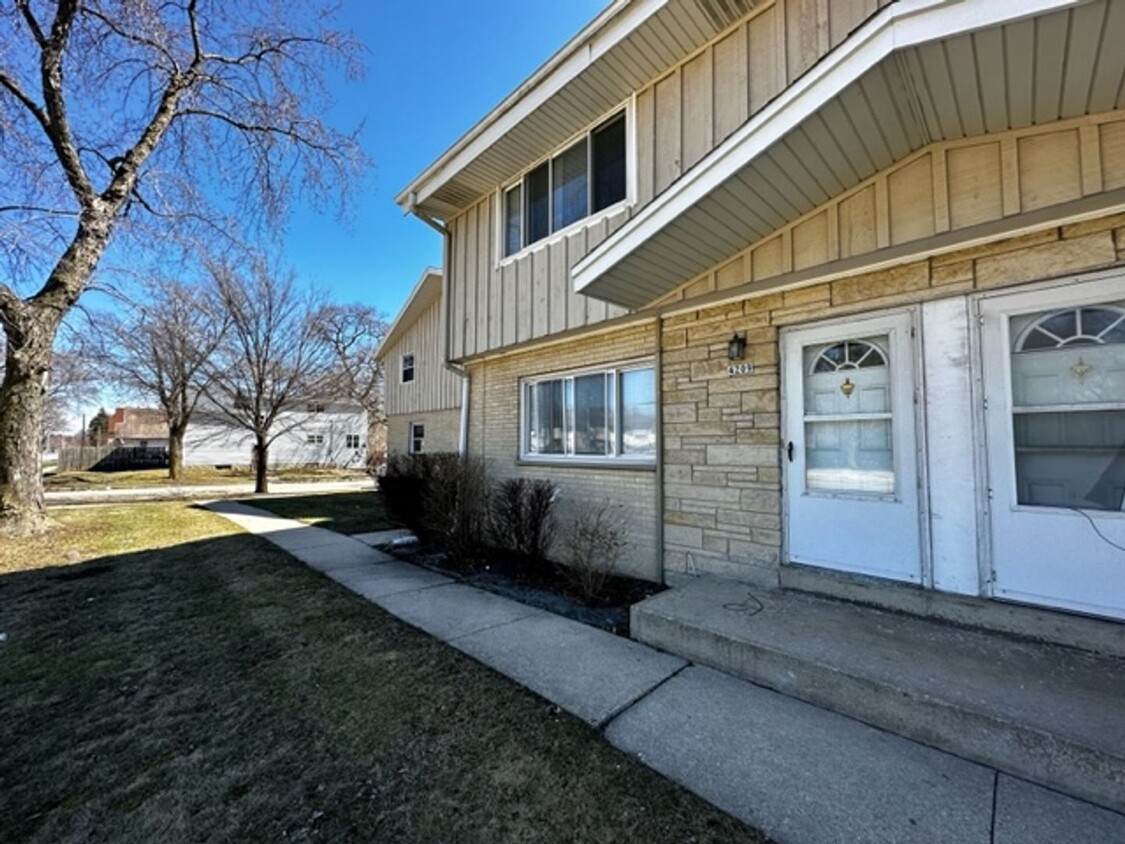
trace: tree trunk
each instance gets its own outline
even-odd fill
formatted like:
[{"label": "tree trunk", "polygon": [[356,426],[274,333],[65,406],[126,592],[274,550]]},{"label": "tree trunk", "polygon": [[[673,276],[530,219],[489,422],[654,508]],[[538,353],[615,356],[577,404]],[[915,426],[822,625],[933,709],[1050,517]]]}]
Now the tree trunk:
[{"label": "tree trunk", "polygon": [[260,436],[256,436],[256,443],[254,451],[255,465],[255,493],[262,494],[268,493],[268,481],[267,477],[268,465],[268,446],[265,437]]},{"label": "tree trunk", "polygon": [[181,481],[183,477],[183,443],[186,426],[182,425],[170,426],[169,425],[169,478],[174,481]]},{"label": "tree trunk", "polygon": [[46,517],[41,468],[41,433],[53,341],[58,320],[46,319],[28,309],[17,315],[17,319],[3,319],[7,343],[4,378],[0,386],[0,532],[21,535],[45,530],[49,523]]}]

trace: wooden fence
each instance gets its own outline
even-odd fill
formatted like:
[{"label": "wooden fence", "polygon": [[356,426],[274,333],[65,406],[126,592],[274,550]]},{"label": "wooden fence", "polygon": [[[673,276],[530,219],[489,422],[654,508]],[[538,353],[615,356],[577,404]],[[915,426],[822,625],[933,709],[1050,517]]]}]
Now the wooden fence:
[{"label": "wooden fence", "polygon": [[86,471],[109,472],[156,468],[167,468],[169,461],[167,448],[155,448],[127,447],[114,445],[61,448],[59,452],[57,472]]}]

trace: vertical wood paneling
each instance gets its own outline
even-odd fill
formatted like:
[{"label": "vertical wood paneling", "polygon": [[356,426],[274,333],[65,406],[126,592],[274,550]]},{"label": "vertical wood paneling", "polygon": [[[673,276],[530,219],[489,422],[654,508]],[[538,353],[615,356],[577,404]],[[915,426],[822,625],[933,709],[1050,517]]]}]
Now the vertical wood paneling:
[{"label": "vertical wood paneling", "polygon": [[495,237],[499,220],[497,199],[494,194],[485,205],[487,210],[486,219],[488,224],[482,227],[482,235],[484,242],[481,273],[482,277],[487,279],[489,327],[488,340],[488,348],[497,348],[503,343],[503,274],[495,270],[497,242]]},{"label": "vertical wood paneling", "polygon": [[947,168],[950,225],[954,230],[1003,216],[1003,190],[1001,178],[1001,152],[999,143],[986,143],[951,149],[946,156]]},{"label": "vertical wood paneling", "polygon": [[567,329],[568,274],[567,243],[566,238],[554,242],[547,248],[547,260],[549,293],[548,298],[549,313],[547,319],[548,331],[553,334]]},{"label": "vertical wood paneling", "polygon": [[478,223],[478,206],[473,206],[466,215],[466,250],[463,274],[462,274],[465,303],[465,328],[464,355],[471,355],[477,352],[478,310],[477,258],[476,254],[479,228]]},{"label": "vertical wood paneling", "polygon": [[828,212],[824,211],[809,218],[793,228],[792,235],[792,269],[797,270],[825,263],[829,260],[828,243]]},{"label": "vertical wood paneling", "polygon": [[[604,219],[589,227],[587,231],[587,249],[590,253],[607,238],[607,224]],[[587,303],[587,321],[592,324],[606,319],[607,309],[605,301],[590,298]]]},{"label": "vertical wood paneling", "polygon": [[1081,167],[1078,130],[1074,130],[1039,134],[1020,139],[1018,143],[1020,198],[1021,210],[1028,211],[1081,197]]},{"label": "vertical wood paneling", "polygon": [[747,36],[749,107],[748,113],[752,115],[766,105],[784,86],[784,78],[782,70],[784,66],[785,40],[778,37],[784,12],[784,5],[774,5],[747,23]]},{"label": "vertical wood paneling", "polygon": [[[441,330],[443,324],[441,300],[439,296],[405,331],[384,357],[387,374],[385,392],[387,413],[394,415],[448,409],[458,406],[460,399],[460,379],[444,366]],[[401,359],[404,354],[413,354],[415,358],[415,381],[405,385],[401,383]]]},{"label": "vertical wood paneling", "polygon": [[814,64],[821,53],[821,40],[827,30],[827,21],[821,18],[821,0],[784,0],[785,4],[787,59],[787,80],[790,84]]},{"label": "vertical wood paneling", "polygon": [[714,104],[712,86],[712,51],[708,49],[686,64],[682,71],[682,107],[683,169],[687,170],[702,158],[713,146],[713,124]]},{"label": "vertical wood paneling", "polygon": [[583,326],[587,324],[587,307],[588,297],[575,293],[571,278],[571,268],[588,253],[586,230],[582,229],[567,238],[567,264],[566,268],[567,290],[567,325],[571,327]]},{"label": "vertical wood paneling", "polygon": [[463,216],[453,228],[453,236],[454,240],[452,262],[453,266],[452,273],[451,296],[453,300],[451,315],[451,355],[458,357],[465,356],[466,295],[467,237],[467,218]]},{"label": "vertical wood paneling", "polygon": [[713,47],[713,71],[714,105],[713,135],[715,143],[720,142],[746,121],[748,114],[748,68],[746,54],[746,26],[740,26]]},{"label": "vertical wood paneling", "polygon": [[931,236],[935,232],[932,159],[932,155],[925,155],[891,173],[888,178],[888,202],[890,218],[890,243],[896,244]]},{"label": "vertical wood paneling", "polygon": [[655,167],[654,191],[657,196],[678,178],[682,172],[681,167],[681,74],[677,71],[657,83],[655,90]]},{"label": "vertical wood paneling", "polygon": [[549,278],[549,266],[548,253],[542,249],[533,250],[531,257],[533,301],[532,306],[532,337],[536,338],[545,336],[549,330],[550,287]]},{"label": "vertical wood paneling", "polygon": [[654,197],[655,161],[655,87],[648,87],[637,95],[635,116],[637,151],[637,200],[640,205],[646,204]]},{"label": "vertical wood paneling", "polygon": [[523,342],[530,339],[533,335],[533,307],[534,291],[531,255],[523,255],[516,261],[517,271],[517,286],[519,291],[517,317],[517,342]]},{"label": "vertical wood paneling", "polygon": [[1099,130],[1104,190],[1109,190],[1125,187],[1125,120],[1102,125]]},{"label": "vertical wood paneling", "polygon": [[878,7],[876,0],[832,0],[829,4],[830,19],[829,23],[830,47],[834,47],[838,45],[869,16],[877,11]]},{"label": "vertical wood paneling", "polygon": [[842,258],[850,257],[877,249],[877,239],[875,185],[871,185],[861,189],[842,201],[838,205],[839,228],[839,251]]},{"label": "vertical wood paneling", "polygon": [[506,263],[501,270],[502,281],[501,294],[502,328],[501,345],[510,345],[517,342],[517,305],[518,297],[517,274],[517,263]]}]

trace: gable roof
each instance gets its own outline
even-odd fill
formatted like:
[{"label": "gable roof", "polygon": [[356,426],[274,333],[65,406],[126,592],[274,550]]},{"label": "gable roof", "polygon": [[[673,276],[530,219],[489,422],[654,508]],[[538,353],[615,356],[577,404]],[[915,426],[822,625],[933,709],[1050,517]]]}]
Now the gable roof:
[{"label": "gable roof", "polygon": [[571,272],[575,291],[628,308],[642,308],[822,203],[930,143],[1056,121],[1068,117],[1125,107],[1125,52],[1100,50],[1098,45],[1125,42],[1125,4],[1114,0],[1022,0],[1018,3],[900,0],[888,5],[578,263]]},{"label": "gable roof", "polygon": [[380,344],[376,352],[376,360],[382,360],[385,355],[428,308],[441,297],[443,274],[442,270],[434,267],[427,267],[422,273]]},{"label": "gable roof", "polygon": [[600,14],[400,192],[395,201],[407,212],[426,218],[446,220],[507,181],[578,132],[596,122],[669,67],[748,14],[761,0],[615,0]]}]

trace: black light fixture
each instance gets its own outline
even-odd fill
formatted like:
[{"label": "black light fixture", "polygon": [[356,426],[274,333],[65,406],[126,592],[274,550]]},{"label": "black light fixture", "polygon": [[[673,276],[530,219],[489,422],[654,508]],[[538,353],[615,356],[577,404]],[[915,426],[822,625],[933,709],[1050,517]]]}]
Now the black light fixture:
[{"label": "black light fixture", "polygon": [[744,358],[746,343],[745,335],[735,332],[728,342],[728,359],[732,361],[742,360]]}]

